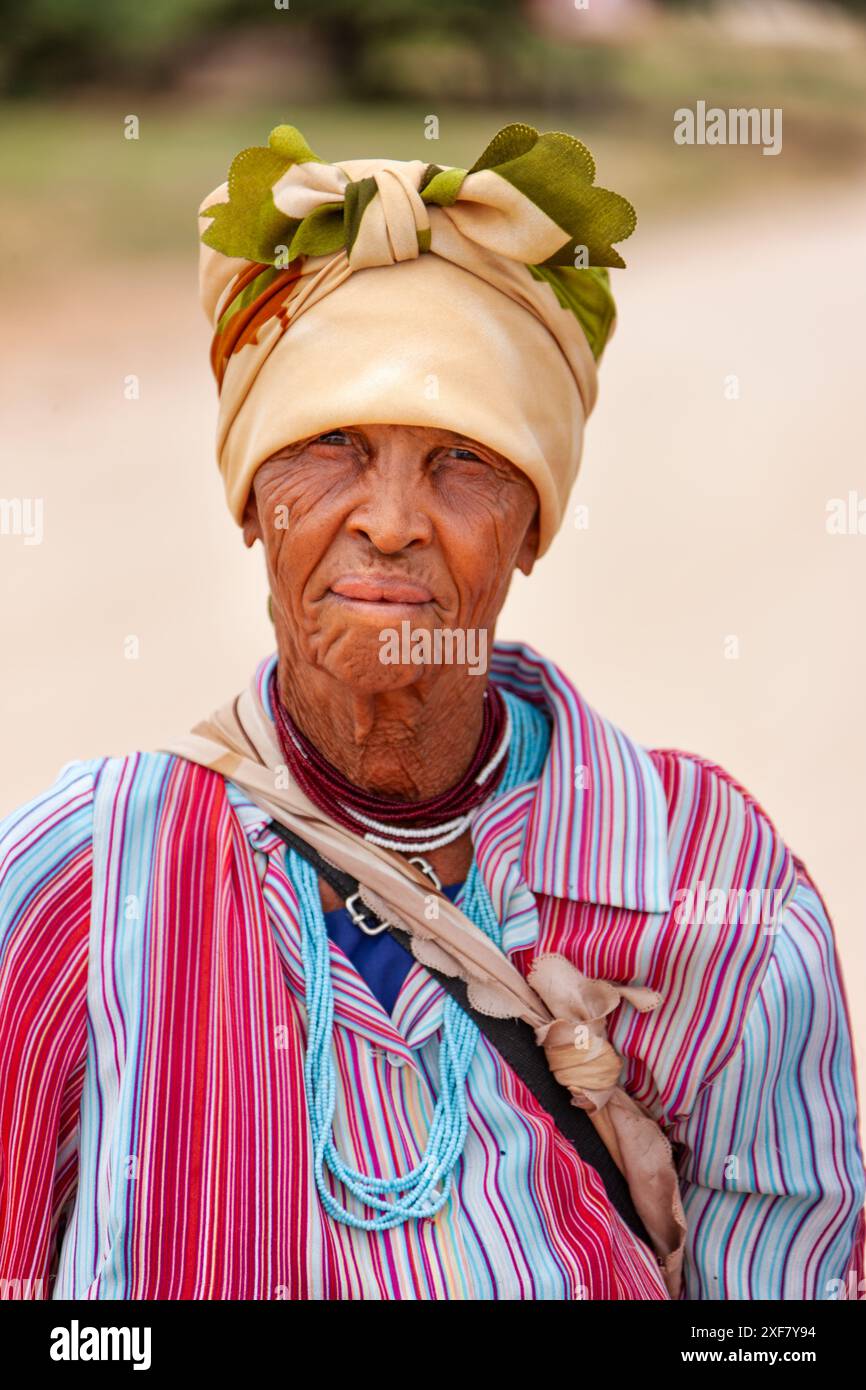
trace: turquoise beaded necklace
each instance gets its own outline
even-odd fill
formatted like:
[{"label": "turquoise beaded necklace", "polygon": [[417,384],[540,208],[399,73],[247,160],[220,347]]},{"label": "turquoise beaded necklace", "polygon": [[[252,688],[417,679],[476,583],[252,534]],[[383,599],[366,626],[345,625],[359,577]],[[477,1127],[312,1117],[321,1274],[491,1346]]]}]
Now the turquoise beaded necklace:
[{"label": "turquoise beaded necklace", "polygon": [[[465,1083],[480,1034],[477,1024],[450,995],[445,999],[439,1061],[440,1085],[425,1152],[419,1164],[408,1173],[381,1179],[350,1168],[338,1154],[332,1138],[337,1083],[333,1052],[333,993],[329,961],[329,943],[315,869],[290,848],[286,859],[301,907],[301,956],[305,974],[308,1032],[304,1074],[313,1145],[315,1179],[322,1204],[332,1218],[359,1229],[382,1232],[410,1219],[434,1216],[450,1197],[453,1171],[463,1151],[468,1126]],[[500,687],[509,709],[512,730],[506,769],[496,795],[538,778],[549,748],[550,726],[542,711]],[[463,912],[496,943],[501,945],[501,927],[474,858],[457,901]],[[360,1217],[342,1205],[328,1188],[325,1175],[326,1167],[357,1200],[378,1214],[371,1218]]]}]

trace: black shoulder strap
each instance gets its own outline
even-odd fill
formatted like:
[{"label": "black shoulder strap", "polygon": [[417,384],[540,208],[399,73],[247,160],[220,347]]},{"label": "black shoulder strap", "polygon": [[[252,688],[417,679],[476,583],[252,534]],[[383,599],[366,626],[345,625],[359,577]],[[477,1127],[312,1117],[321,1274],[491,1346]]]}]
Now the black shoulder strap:
[{"label": "black shoulder strap", "polygon": [[[521,1019],[496,1019],[480,1013],[469,1003],[466,982],[449,976],[429,966],[425,966],[476,1023],[483,1034],[529,1088],[560,1131],[574,1146],[581,1158],[595,1169],[603,1183],[610,1201],[634,1234],[652,1248],[649,1236],[633,1204],[627,1183],[585,1111],[572,1104],[570,1092],[556,1080],[547,1063],[543,1050],[537,1043],[531,1026]],[[282,840],[312,865],[346,902],[359,892],[359,883],[351,876],[326,861],[312,846],[276,821],[272,821],[272,827]],[[386,931],[411,954],[411,935],[389,924]],[[379,921],[364,904],[364,914],[372,926]]]}]

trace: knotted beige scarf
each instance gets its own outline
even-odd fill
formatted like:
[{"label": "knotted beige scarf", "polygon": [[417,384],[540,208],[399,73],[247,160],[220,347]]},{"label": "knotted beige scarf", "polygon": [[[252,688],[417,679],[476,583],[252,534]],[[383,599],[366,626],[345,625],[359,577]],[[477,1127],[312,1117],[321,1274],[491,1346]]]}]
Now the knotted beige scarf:
[{"label": "knotted beige scarf", "polygon": [[647,988],[588,979],[560,954],[546,953],[536,957],[526,980],[503,952],[444,893],[436,896],[438,912],[432,919],[427,916],[433,885],[422,872],[396,854],[368,842],[329,819],[289,778],[270,716],[262,704],[254,681],[241,695],[163,749],[214,770],[240,787],[269,815],[312,845],[327,861],[359,880],[361,898],[377,916],[411,933],[413,954],[419,962],[466,981],[472,1007],[491,1017],[518,1017],[530,1024],[555,1076],[572,1093],[572,1103],[586,1110],[628,1183],[633,1202],[653,1243],[665,1283],[672,1298],[679,1297],[686,1226],[670,1143],[653,1117],[618,1084],[623,1062],[607,1039],[605,1019],[621,1000],[642,1012],[657,1006],[661,997]]}]

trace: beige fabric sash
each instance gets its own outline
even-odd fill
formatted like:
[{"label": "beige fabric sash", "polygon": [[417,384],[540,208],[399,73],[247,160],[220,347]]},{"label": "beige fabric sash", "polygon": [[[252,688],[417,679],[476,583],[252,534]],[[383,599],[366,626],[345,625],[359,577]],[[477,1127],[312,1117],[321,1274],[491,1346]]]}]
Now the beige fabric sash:
[{"label": "beige fabric sash", "polygon": [[[437,893],[427,876],[394,853],[368,842],[333,821],[308,799],[288,774],[270,716],[262,704],[254,681],[241,695],[185,734],[164,745],[162,749],[208,768],[237,784],[271,817],[306,840],[324,859],[359,880],[361,900],[384,920],[411,933],[413,956],[422,964],[465,980],[472,1006],[489,1017],[520,1017],[532,1027],[554,1074],[572,1093],[572,1103],[585,1109],[628,1183],[633,1202],[650,1236],[670,1298],[679,1297],[686,1223],[670,1144],[655,1119],[618,1084],[623,1062],[607,1039],[605,1017],[623,1000],[642,1012],[657,1007],[662,997],[645,988],[589,979],[561,954],[546,953],[536,957],[526,980],[508,958],[446,895]],[[436,900],[437,914],[428,918],[431,896]]]}]

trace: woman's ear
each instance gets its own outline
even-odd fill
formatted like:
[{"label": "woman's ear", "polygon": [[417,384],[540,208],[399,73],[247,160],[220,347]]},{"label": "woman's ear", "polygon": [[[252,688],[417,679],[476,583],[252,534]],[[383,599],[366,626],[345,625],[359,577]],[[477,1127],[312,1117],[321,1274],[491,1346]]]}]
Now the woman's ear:
[{"label": "woman's ear", "polygon": [[243,538],[246,546],[250,547],[258,540],[262,539],[257,506],[255,498],[254,489],[251,487],[247,498],[242,525]]},{"label": "woman's ear", "polygon": [[539,508],[536,507],[535,513],[523,539],[516,563],[516,567],[527,576],[531,574],[537,555],[540,534],[539,517]]}]

